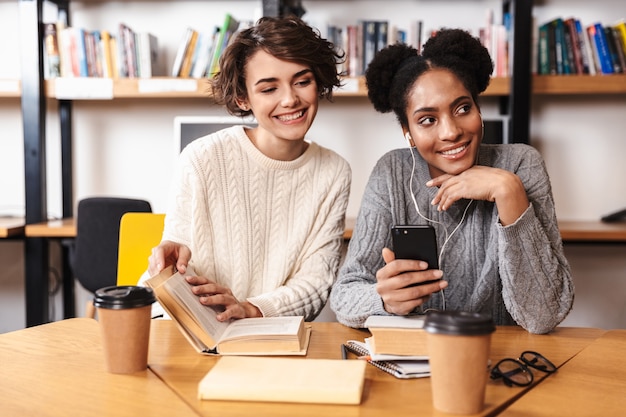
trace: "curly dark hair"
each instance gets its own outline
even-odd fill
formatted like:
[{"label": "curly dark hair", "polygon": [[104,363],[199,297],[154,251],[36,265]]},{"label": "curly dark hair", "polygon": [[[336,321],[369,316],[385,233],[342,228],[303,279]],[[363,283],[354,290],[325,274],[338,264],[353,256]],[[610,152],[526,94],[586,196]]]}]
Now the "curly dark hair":
[{"label": "curly dark hair", "polygon": [[410,88],[420,76],[429,70],[436,68],[449,70],[461,81],[476,103],[479,95],[486,89],[489,84],[493,68],[493,63],[488,51],[479,40],[463,29],[441,29],[424,44],[422,54],[418,53],[417,49],[407,45],[398,43],[388,46],[377,53],[367,68],[365,75],[369,98],[377,111],[383,113],[393,111],[402,127],[408,127],[408,121],[406,113]]},{"label": "curly dark hair", "polygon": [[279,59],[297,63],[310,67],[315,77],[318,89],[319,97],[332,101],[333,88],[341,86],[341,81],[338,71],[338,64],[343,62],[345,54],[336,48],[334,44],[320,36],[319,31],[309,26],[295,15],[285,17],[264,17],[258,20],[255,25],[238,33],[221,55],[219,63],[219,70],[211,80],[211,89],[216,102],[224,105],[229,113],[238,116],[246,116],[253,114],[251,110],[244,111],[236,105],[238,101],[248,98],[245,82],[245,67],[251,57],[259,50],[263,50]]}]

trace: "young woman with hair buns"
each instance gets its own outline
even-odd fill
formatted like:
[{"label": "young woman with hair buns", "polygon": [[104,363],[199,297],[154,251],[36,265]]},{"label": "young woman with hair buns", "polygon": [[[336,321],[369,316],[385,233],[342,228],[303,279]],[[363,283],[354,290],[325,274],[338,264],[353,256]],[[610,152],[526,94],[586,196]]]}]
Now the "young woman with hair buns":
[{"label": "young woman with hair buns", "polygon": [[[366,72],[369,99],[379,113],[394,112],[408,144],[406,148],[390,151],[377,162],[366,187],[347,256],[331,293],[330,304],[339,321],[348,326],[362,328],[368,316],[422,314],[431,308],[489,313],[497,325],[519,325],[533,333],[548,333],[567,316],[573,304],[574,290],[569,264],[563,252],[549,177],[540,154],[531,146],[523,144],[481,144],[484,126],[477,97],[488,87],[493,68],[488,52],[475,37],[461,29],[442,29],[425,43],[422,54],[406,44],[391,45],[377,53]],[[434,226],[437,235],[440,269],[427,269],[427,264],[419,260],[396,259],[392,250],[391,226],[404,224]]]}]

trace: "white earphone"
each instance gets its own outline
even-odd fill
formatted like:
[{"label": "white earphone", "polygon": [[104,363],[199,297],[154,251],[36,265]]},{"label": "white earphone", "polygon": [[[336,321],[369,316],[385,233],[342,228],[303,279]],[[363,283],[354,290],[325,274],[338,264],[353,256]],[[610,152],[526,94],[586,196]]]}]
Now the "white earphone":
[{"label": "white earphone", "polygon": [[415,145],[411,136],[410,132],[407,131],[405,135],[405,138],[410,147],[414,147]]}]

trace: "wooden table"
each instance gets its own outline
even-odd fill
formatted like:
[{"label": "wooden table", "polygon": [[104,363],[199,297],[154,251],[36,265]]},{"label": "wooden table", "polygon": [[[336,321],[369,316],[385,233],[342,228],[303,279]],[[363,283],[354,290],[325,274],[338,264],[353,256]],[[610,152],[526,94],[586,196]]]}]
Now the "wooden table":
[{"label": "wooden table", "polygon": [[[179,332],[170,320],[153,320],[149,362],[150,368],[182,398],[202,416],[218,416],[222,417],[246,415],[279,417],[304,416],[315,416],[334,417],[357,416],[361,417],[391,415],[395,417],[441,415],[432,409],[430,379],[400,380],[372,366],[367,367],[363,400],[361,406],[243,402],[197,400],[197,384],[219,358],[199,355]],[[604,330],[590,329],[560,328],[551,335],[531,335],[519,327],[498,327],[493,337],[491,353],[492,363],[504,357],[518,357],[521,352],[527,349],[539,351],[560,366],[602,334]],[[336,322],[314,322],[311,342],[306,358],[341,358],[340,345],[348,339],[362,340],[370,335],[367,331],[348,328]],[[497,414],[518,398],[526,393],[530,388],[508,387],[499,381],[489,381],[486,393],[486,407],[480,415],[487,416]],[[295,356],[293,360],[306,360]],[[537,383],[543,376],[537,375]],[[290,372],[286,369],[276,372]]]},{"label": "wooden table", "polygon": [[608,223],[600,221],[559,221],[559,227],[563,241],[566,243],[591,243],[618,242],[622,243],[626,242],[626,222],[620,222]]},{"label": "wooden table", "polygon": [[0,238],[9,238],[13,237],[22,236],[24,232],[25,227],[25,223],[24,218],[18,217],[0,217]]},{"label": "wooden table", "polygon": [[512,417],[523,416],[554,416],[559,415],[571,417],[582,416],[622,416],[626,414],[626,330],[613,330],[606,333],[583,350],[559,369],[557,373],[544,381],[505,411],[503,415]]},{"label": "wooden table", "polygon": [[94,319],[78,318],[42,325],[0,335],[0,414],[7,417],[48,416],[70,417],[101,416],[123,417],[150,416],[162,417],[183,416],[196,416],[195,412],[150,370],[130,375],[117,375],[106,372],[98,324]]},{"label": "wooden table", "polygon": [[[79,318],[60,321],[0,335],[0,358],[1,362],[0,397],[2,415],[13,416],[171,416],[218,416],[222,417],[247,415],[280,417],[305,416],[343,417],[392,415],[397,417],[439,415],[431,406],[430,379],[400,380],[372,366],[367,367],[363,400],[360,406],[217,401],[197,400],[197,384],[220,357],[198,354],[169,319],[152,321],[149,360],[149,370],[130,375],[113,375],[105,371],[98,324],[94,319]],[[518,327],[498,327],[492,340],[491,360],[496,361],[504,357],[517,357],[522,350],[533,349],[542,353],[560,366],[576,355],[605,332],[598,329],[560,328],[551,335],[532,335]],[[351,329],[337,323],[314,322],[311,343],[306,357],[292,357],[296,361],[308,358],[341,358],[340,344],[352,338],[361,340],[369,335],[368,331]],[[496,415],[517,399],[538,388],[509,388],[500,382],[489,381],[486,393],[486,407],[480,415]],[[610,358],[624,351],[622,344],[609,346],[609,351],[599,352]],[[595,371],[591,368],[585,377],[594,378]],[[593,391],[589,391],[588,401],[594,402]],[[287,368],[276,372],[290,372]]]},{"label": "wooden table", "polygon": [[29,224],[25,226],[25,235],[28,237],[65,238],[72,238],[76,237],[76,223],[74,218],[67,218],[63,219],[51,220],[45,222]]}]

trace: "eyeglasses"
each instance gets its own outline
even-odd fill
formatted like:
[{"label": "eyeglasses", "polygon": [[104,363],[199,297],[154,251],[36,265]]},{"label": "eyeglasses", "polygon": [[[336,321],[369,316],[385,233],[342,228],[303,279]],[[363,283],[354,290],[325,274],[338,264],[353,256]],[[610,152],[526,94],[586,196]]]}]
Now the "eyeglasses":
[{"label": "eyeglasses", "polygon": [[508,386],[527,386],[533,383],[534,377],[530,368],[544,372],[548,374],[554,373],[557,369],[555,365],[541,354],[533,351],[524,351],[518,359],[506,358],[498,362],[491,370],[490,375],[491,379],[495,379],[502,378],[504,383]]}]

